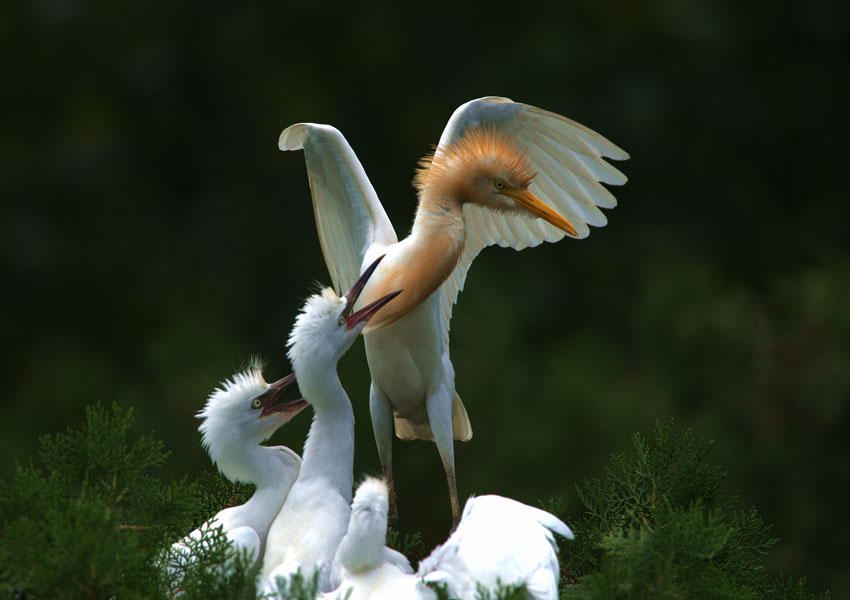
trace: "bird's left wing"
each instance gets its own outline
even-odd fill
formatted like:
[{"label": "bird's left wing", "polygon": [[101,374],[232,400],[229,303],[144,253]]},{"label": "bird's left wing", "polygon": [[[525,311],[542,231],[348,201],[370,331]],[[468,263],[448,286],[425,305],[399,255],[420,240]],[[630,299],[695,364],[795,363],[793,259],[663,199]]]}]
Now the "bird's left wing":
[{"label": "bird's left wing", "polygon": [[342,134],[332,126],[308,123],[299,123],[289,127],[280,134],[279,145],[280,150],[304,150],[316,221],[322,251],[336,292],[341,295],[357,281],[365,253],[373,246],[384,246],[397,242],[397,236],[359,160]]},{"label": "bird's left wing", "polygon": [[[579,239],[589,235],[588,225],[600,227],[607,223],[607,218],[598,208],[614,208],[617,199],[601,184],[623,185],[627,177],[603,159],[624,160],[630,158],[627,153],[600,135],[578,123],[554,113],[499,97],[485,97],[465,103],[455,110],[442,134],[436,153],[440,153],[474,127],[493,128],[511,142],[524,156],[537,173],[529,187],[533,194],[564,217],[577,230]],[[453,305],[463,287],[468,270],[473,260],[484,247],[496,244],[518,250],[538,245],[544,241],[553,242],[561,240],[567,233],[541,219],[499,214],[469,203],[464,206],[466,238],[464,250],[455,269],[440,289],[440,307],[444,341],[448,347],[448,334]]]}]

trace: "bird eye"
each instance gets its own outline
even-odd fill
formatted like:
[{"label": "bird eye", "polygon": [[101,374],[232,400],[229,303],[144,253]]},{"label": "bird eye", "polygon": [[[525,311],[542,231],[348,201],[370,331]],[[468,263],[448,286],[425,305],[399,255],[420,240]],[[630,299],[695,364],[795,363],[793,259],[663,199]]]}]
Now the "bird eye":
[{"label": "bird eye", "polygon": [[339,325],[344,325],[346,321],[346,319],[345,315],[340,315],[339,320]]},{"label": "bird eye", "polygon": [[256,408],[260,408],[262,406],[262,402],[259,397],[257,398],[255,398],[252,402],[252,407],[256,409]]},{"label": "bird eye", "polygon": [[493,183],[494,187],[498,190],[503,190],[506,186],[505,182],[499,179],[497,179],[493,181]]}]

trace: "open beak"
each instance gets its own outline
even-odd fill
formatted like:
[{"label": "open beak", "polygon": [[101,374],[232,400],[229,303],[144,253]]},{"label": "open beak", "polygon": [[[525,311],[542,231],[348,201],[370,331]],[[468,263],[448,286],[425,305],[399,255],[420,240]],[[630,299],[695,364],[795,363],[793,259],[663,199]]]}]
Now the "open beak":
[{"label": "open beak", "polygon": [[303,409],[308,404],[306,400],[300,399],[276,405],[274,404],[278,397],[296,381],[294,373],[270,384],[269,389],[258,398],[262,403],[260,417],[263,418],[273,414],[282,413],[288,414],[290,419]]},{"label": "open beak", "polygon": [[572,237],[579,237],[578,233],[572,225],[567,220],[525,188],[524,190],[503,190],[502,194],[509,196],[516,201],[518,207],[546,221],[564,231]]},{"label": "open beak", "polygon": [[345,293],[346,305],[343,314],[346,320],[346,330],[350,330],[360,323],[366,323],[378,310],[403,291],[400,290],[390,293],[362,308],[358,311],[352,314],[351,313],[356,302],[369,279],[385,255],[381,255],[364,271],[349,291]]}]

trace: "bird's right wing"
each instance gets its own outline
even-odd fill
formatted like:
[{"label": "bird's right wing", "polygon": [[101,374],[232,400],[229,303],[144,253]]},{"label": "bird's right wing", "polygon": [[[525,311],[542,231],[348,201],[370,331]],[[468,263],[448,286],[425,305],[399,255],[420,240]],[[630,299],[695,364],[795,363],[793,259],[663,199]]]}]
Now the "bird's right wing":
[{"label": "bird's right wing", "polygon": [[[616,207],[616,198],[601,184],[620,185],[626,183],[626,176],[603,159],[626,160],[629,155],[607,139],[586,127],[560,115],[502,97],[484,97],[465,103],[455,110],[445,128],[436,151],[438,155],[473,128],[480,127],[493,128],[520,150],[537,173],[529,187],[533,194],[568,220],[582,239],[590,234],[588,225],[603,227],[608,219],[599,209]],[[547,242],[557,242],[567,235],[564,231],[540,219],[530,219],[519,215],[501,214],[469,203],[464,206],[466,240],[463,252],[455,269],[440,289],[440,306],[444,341],[448,347],[448,334],[453,305],[463,287],[468,270],[474,259],[485,246],[496,245],[520,250]]]},{"label": "bird's right wing", "polygon": [[324,257],[336,292],[340,295],[350,288],[358,278],[365,254],[372,246],[385,246],[397,242],[397,236],[361,164],[343,135],[332,126],[308,123],[299,123],[289,127],[280,134],[279,145],[280,150],[304,150],[317,228]]}]

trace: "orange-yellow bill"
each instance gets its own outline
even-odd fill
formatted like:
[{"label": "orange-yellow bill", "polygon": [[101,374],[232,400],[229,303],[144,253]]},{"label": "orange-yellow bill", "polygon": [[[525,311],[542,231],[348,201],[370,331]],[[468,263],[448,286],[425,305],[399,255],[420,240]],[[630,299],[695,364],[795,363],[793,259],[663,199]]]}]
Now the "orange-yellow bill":
[{"label": "orange-yellow bill", "polygon": [[578,237],[578,232],[567,220],[528,190],[507,190],[502,192],[514,199],[519,207],[561,229],[573,237]]}]

